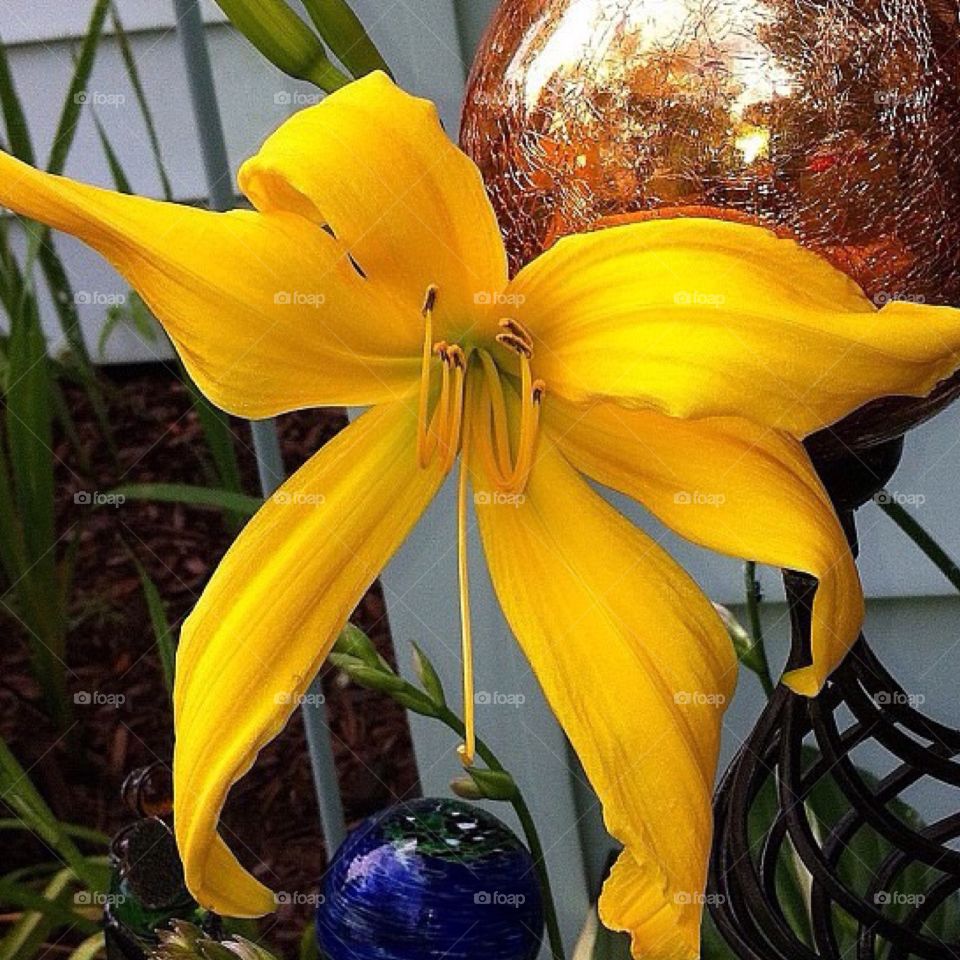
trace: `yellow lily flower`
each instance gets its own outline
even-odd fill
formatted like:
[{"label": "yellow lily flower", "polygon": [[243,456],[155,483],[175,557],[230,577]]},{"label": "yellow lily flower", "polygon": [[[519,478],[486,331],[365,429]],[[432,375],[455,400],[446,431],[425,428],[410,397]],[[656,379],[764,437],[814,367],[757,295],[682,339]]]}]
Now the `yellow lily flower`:
[{"label": "yellow lily flower", "polygon": [[[210,399],[233,413],[258,418],[313,405],[364,405],[372,408],[321,450],[262,509],[232,546],[182,630],[176,683],[175,824],[189,887],[201,904],[231,916],[256,916],[275,909],[271,892],[242,868],[216,830],[225,795],[284,725],[361,596],[411,529],[458,459],[461,598],[467,714],[473,710],[466,534],[470,484],[489,567],[503,609],[604,806],[607,827],[625,848],[604,890],[600,911],[607,926],[632,933],[636,957],[685,960],[698,956],[701,907],[711,835],[711,804],[722,712],[734,688],[736,662],[725,631],[708,600],[669,555],[592,490],[585,477],[632,495],[683,536],[720,552],[808,572],[818,579],[810,663],[783,678],[798,692],[814,695],[857,637],[864,609],[858,575],[835,514],[799,440],[874,398],[889,394],[924,395],[960,364],[960,311],[896,302],[877,310],[854,283],[813,254],[760,228],[706,219],[654,220],[564,239],[510,280],[498,227],[477,169],[445,136],[432,107],[374,73],[289,119],[241,169],[239,184],[256,209],[220,214],[113,193],[44,174],[0,153],[0,203],[84,240],[108,259],[140,293],[167,329],[191,374]],[[462,759],[473,759],[472,717]]]}]

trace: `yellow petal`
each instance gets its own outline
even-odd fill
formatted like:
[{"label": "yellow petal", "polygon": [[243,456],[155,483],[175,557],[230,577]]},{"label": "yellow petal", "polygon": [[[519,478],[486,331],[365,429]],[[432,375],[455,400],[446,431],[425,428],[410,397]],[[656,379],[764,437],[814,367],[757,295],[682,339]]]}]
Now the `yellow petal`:
[{"label": "yellow petal", "polygon": [[[728,638],[709,602],[685,573],[664,552],[588,487],[542,432],[538,444],[537,461],[522,502],[477,496],[479,525],[491,575],[503,610],[603,805],[606,827],[627,848],[600,898],[604,924],[633,934],[634,955],[652,960],[687,960],[699,956],[699,930],[712,828],[711,802],[722,714],[735,684],[736,664]],[[474,455],[473,483],[477,493],[495,490],[484,471],[482,457]]]},{"label": "yellow petal", "polygon": [[417,310],[406,312],[357,272],[340,246],[315,224],[299,216],[281,213],[262,215],[247,211],[217,213],[115,193],[39,172],[0,151],[0,204],[79,238],[102,254],[140,294],[167,330],[191,375],[212,401],[231,412],[255,418],[303,407],[346,404],[366,405],[416,393],[423,325]]},{"label": "yellow petal", "polygon": [[440,287],[434,330],[452,340],[469,325],[468,315],[476,303],[487,302],[502,291],[507,279],[506,258],[495,217],[476,166],[446,137],[432,102],[411,97],[380,72],[362,78],[288,120],[241,169],[240,186],[259,210],[294,210],[330,226],[374,283],[388,283],[409,309],[418,310],[431,283]]},{"label": "yellow petal", "polygon": [[784,679],[799,693],[814,695],[857,638],[865,612],[858,572],[837,516],[800,442],[786,434],[737,418],[712,418],[691,422],[647,410],[628,410],[610,403],[582,408],[554,397],[545,406],[545,414],[565,455],[579,469],[604,484],[636,498],[666,524],[689,540],[716,551],[814,575],[819,581],[813,609],[812,665],[786,674]]},{"label": "yellow petal", "polygon": [[923,395],[960,365],[960,310],[893,302],[878,311],[849,278],[809,251],[760,227],[708,219],[664,219],[632,224],[564,239],[520,273],[507,292],[508,301],[520,303],[516,313],[536,339],[536,375],[547,380],[549,389],[577,401],[609,397],[625,405],[651,407],[676,416],[743,416],[802,436],[834,422],[872,398],[892,394]]},{"label": "yellow petal", "polygon": [[229,916],[257,916],[276,909],[271,892],[243,869],[216,830],[219,814],[230,787],[251,767],[260,749],[279,733],[318,670],[342,626],[374,578],[407,535],[443,480],[439,466],[419,469],[415,455],[416,409],[404,403],[376,406],[331,441],[268,501],[229,550],[184,626],[178,653],[175,698],[175,827],[189,888],[201,905]]}]

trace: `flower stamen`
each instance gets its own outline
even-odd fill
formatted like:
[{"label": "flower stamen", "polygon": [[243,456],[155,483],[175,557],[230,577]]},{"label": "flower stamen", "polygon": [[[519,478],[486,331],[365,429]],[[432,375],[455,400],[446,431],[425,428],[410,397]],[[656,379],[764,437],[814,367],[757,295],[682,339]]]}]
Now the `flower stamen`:
[{"label": "flower stamen", "polygon": [[[438,294],[436,285],[427,290],[423,307],[424,333],[418,414],[417,451],[419,465],[426,469],[438,456],[444,473],[448,473],[461,453],[457,490],[457,539],[464,723],[464,742],[457,749],[463,765],[473,765],[476,749],[473,643],[470,602],[468,551],[468,508],[470,433],[479,430],[477,446],[487,472],[499,491],[518,494],[526,488],[532,470],[545,382],[532,376],[533,342],[529,332],[518,322],[508,317],[500,321],[496,341],[517,355],[520,369],[520,419],[514,452],[502,375],[489,351],[481,348],[465,348],[442,340],[434,341],[433,316]],[[483,376],[468,378],[470,360],[477,355]],[[441,362],[441,379],[438,392],[433,380],[433,360]],[[438,396],[431,413],[431,392]]]},{"label": "flower stamen", "polygon": [[433,353],[432,320],[438,293],[437,285],[431,285],[426,292],[422,312],[425,327],[422,354],[421,376],[418,409],[417,452],[419,466],[424,469],[429,463],[433,453],[430,443],[432,425],[428,420],[431,371],[430,366]]}]

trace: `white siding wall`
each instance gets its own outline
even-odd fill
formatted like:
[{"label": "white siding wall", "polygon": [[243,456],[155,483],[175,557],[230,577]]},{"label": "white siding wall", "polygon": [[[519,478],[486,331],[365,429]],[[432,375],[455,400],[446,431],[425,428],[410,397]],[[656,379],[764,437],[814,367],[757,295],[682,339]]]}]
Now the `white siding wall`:
[{"label": "white siding wall", "polygon": [[[562,897],[565,930],[571,937],[585,908],[582,877],[585,864],[575,837],[586,821],[579,821],[565,746],[498,611],[477,562],[478,689],[525,695],[525,705],[479,715],[483,731],[535,788],[535,804]],[[875,647],[907,683],[929,696],[927,705],[939,718],[960,726],[954,679],[960,659],[960,601],[946,582],[872,505],[862,514],[863,573],[870,603],[870,628]],[[448,129],[455,129],[464,74],[463,53],[474,45],[494,0],[357,0],[357,8],[406,87],[439,101]],[[388,570],[385,581],[392,623],[403,648],[408,639],[424,641],[454,690],[458,668],[455,570],[450,557],[455,535],[451,495],[448,489]],[[0,15],[0,34],[12,45],[11,60],[41,157],[45,157],[71,70],[71,40],[83,32],[91,4],[88,0],[68,4],[47,0],[5,0]],[[170,4],[162,0],[123,0],[121,7],[157,120],[168,168],[178,199],[196,198],[204,193],[203,176]],[[308,90],[280,75],[227,26],[214,4],[206,4],[210,46],[234,169],[291,110],[276,95]],[[956,507],[958,482],[957,412],[951,411],[910,438],[904,464],[890,488],[919,501],[914,512],[948,548],[960,555],[960,511]],[[89,90],[122,102],[97,108],[137,192],[159,195],[159,186],[140,119],[114,41],[105,42]],[[739,565],[684,544],[644,519],[718,600],[735,603],[741,598]],[[414,722],[422,776],[428,791],[441,792],[455,770],[449,739],[433,724]],[[125,286],[98,259],[70,240],[60,239],[77,290],[107,295],[123,292]],[[109,172],[89,117],[84,119],[66,172],[75,177],[109,185]],[[729,715],[727,753],[731,753],[757,716],[760,695],[748,679]],[[128,332],[116,335],[111,344],[111,360],[146,359],[157,351]],[[768,608],[769,631],[782,648],[787,630],[780,607]],[[91,307],[83,313],[89,342],[95,345],[102,311]],[[772,599],[780,595],[776,574],[764,572],[764,582]],[[56,324],[48,317],[48,328],[55,339]]]}]

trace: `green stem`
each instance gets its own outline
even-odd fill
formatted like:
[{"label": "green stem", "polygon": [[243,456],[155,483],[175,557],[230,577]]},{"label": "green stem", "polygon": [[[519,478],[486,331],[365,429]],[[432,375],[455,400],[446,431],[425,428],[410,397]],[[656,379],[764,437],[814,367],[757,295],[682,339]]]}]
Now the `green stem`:
[{"label": "green stem", "polygon": [[752,561],[747,561],[744,567],[744,576],[746,595],[746,602],[750,625],[750,631],[754,649],[757,659],[757,666],[756,673],[768,699],[772,696],[775,690],[765,646],[760,615],[760,593],[756,575],[756,563]]},{"label": "green stem", "polygon": [[940,546],[919,522],[886,491],[881,491],[874,499],[882,511],[889,516],[932,562],[956,589],[960,591],[960,567]]},{"label": "green stem", "polygon": [[[552,960],[566,960],[553,894],[542,845],[531,812],[518,788],[515,798],[510,801],[520,823],[534,863],[534,867],[542,893],[546,926],[551,949]],[[438,718],[462,739],[466,732],[464,722],[445,705],[438,708]],[[478,737],[476,744],[477,753],[490,769],[499,772],[506,772],[502,764],[484,741]]]}]

